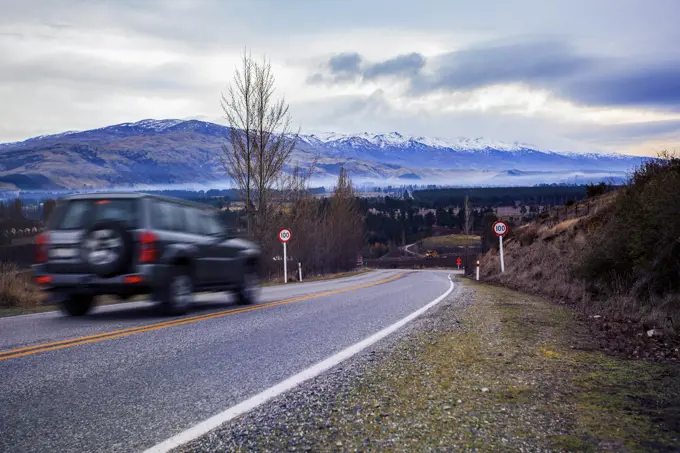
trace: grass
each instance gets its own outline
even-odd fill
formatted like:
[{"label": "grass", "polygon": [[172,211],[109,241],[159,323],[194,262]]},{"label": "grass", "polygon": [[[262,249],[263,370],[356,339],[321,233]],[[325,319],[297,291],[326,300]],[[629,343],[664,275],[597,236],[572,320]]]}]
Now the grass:
[{"label": "grass", "polygon": [[0,263],[0,311],[4,308],[26,308],[39,306],[42,302],[42,295],[38,289],[31,283],[30,276],[26,271],[19,271],[15,265],[8,263]]},{"label": "grass", "polygon": [[[463,290],[473,292],[474,302],[461,310],[452,305],[444,306],[429,322],[436,326],[410,336],[364,370],[344,390],[326,389],[336,394],[327,401],[311,399],[300,406],[289,405],[274,427],[248,436],[248,445],[266,451],[300,450],[305,451],[467,451],[485,452],[518,451],[592,452],[601,451],[634,452],[670,452],[680,450],[680,366],[615,359],[593,350],[588,330],[575,319],[571,311],[543,299],[503,288],[477,284],[467,281]],[[309,406],[323,412],[310,415]]]},{"label": "grass", "polygon": [[457,246],[472,245],[481,241],[481,237],[472,235],[447,235],[443,236],[436,236],[423,239],[421,247],[428,248],[432,248],[440,246]]}]

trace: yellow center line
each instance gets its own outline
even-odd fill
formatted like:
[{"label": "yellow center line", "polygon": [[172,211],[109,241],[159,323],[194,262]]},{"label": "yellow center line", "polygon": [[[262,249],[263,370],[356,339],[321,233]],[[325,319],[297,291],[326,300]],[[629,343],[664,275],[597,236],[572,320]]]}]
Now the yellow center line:
[{"label": "yellow center line", "polygon": [[357,290],[390,282],[402,277],[405,273],[403,272],[381,280],[356,286],[307,295],[243,308],[224,310],[216,312],[141,326],[117,330],[89,336],[80,337],[48,343],[8,350],[0,352],[0,361],[16,358],[92,343],[99,342],[176,326],[188,324],[205,320],[218,318],[236,314],[264,309],[286,304]]}]

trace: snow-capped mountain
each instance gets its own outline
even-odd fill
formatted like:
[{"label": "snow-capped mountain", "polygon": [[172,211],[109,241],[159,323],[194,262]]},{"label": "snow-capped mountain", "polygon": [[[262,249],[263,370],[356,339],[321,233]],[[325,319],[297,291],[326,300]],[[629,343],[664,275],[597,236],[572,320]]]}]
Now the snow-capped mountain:
[{"label": "snow-capped mountain", "polygon": [[302,135],[300,139],[310,144],[316,144],[320,143],[334,147],[351,146],[360,146],[366,143],[382,148],[403,148],[418,147],[438,149],[447,149],[459,151],[475,151],[487,149],[492,149],[508,151],[518,151],[524,149],[533,149],[540,152],[539,148],[517,142],[511,143],[489,141],[481,137],[474,139],[460,137],[455,140],[450,140],[434,137],[412,136],[403,135],[397,132],[381,133],[370,133],[366,132],[354,134],[342,134],[329,132],[316,134]]},{"label": "snow-capped mountain", "polygon": [[[546,183],[567,181],[588,182],[610,177],[620,178],[642,162],[642,158],[634,156],[554,152],[519,142],[509,143],[467,138],[449,139],[403,135],[397,132],[381,133],[363,133],[355,134],[319,133],[301,135],[290,162],[304,165],[316,160],[316,179],[331,180],[344,165],[355,180],[363,182],[468,185],[508,185]],[[150,184],[212,183],[227,180],[220,158],[230,128],[204,121],[171,119],[161,120],[148,119],[84,131],[70,131],[60,134],[39,136],[20,142],[0,145],[0,183],[21,188],[103,186]]]}]

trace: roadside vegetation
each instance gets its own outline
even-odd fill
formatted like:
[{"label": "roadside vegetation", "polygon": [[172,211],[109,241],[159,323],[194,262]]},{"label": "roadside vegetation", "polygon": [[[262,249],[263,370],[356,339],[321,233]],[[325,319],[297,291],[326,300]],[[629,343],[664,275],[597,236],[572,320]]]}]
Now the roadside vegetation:
[{"label": "roadside vegetation", "polygon": [[481,260],[481,275],[483,280],[546,296],[556,301],[574,305],[590,316],[603,337],[606,349],[634,357],[680,358],[677,349],[680,330],[680,184],[680,158],[663,153],[658,160],[651,160],[635,171],[627,185],[614,192],[603,189],[601,196],[594,193],[587,210],[578,204],[551,213],[538,221],[514,230],[504,243],[506,272],[501,275],[498,250],[491,250]]},{"label": "roadside vegetation", "polygon": [[29,272],[21,271],[13,264],[4,262],[0,264],[0,309],[24,308],[37,307],[42,303],[43,297],[41,293],[38,289],[31,281]]}]

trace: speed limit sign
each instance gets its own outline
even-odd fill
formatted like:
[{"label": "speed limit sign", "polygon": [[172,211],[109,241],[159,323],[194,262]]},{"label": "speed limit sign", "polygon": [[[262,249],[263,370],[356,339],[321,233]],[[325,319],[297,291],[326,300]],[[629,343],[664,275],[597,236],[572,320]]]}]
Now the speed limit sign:
[{"label": "speed limit sign", "polygon": [[499,238],[499,250],[500,258],[501,272],[504,273],[504,267],[503,242],[503,238],[508,232],[508,226],[506,222],[500,221],[496,221],[492,226],[493,233]]},{"label": "speed limit sign", "polygon": [[289,242],[292,237],[292,233],[290,229],[286,228],[282,228],[278,233],[278,240],[282,243],[283,247],[283,256],[284,278],[284,283],[287,283],[288,279],[287,270],[287,252],[286,248],[287,242]]},{"label": "speed limit sign", "polygon": [[288,228],[284,228],[279,231],[278,236],[279,240],[283,243],[287,243],[292,237],[292,235],[291,230],[287,229]]},{"label": "speed limit sign", "polygon": [[508,232],[508,226],[505,222],[501,221],[496,221],[492,226],[493,231],[496,236],[501,237],[505,236]]}]

